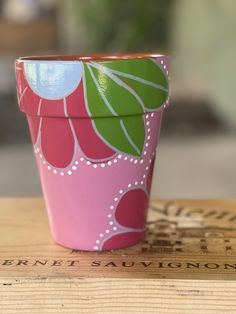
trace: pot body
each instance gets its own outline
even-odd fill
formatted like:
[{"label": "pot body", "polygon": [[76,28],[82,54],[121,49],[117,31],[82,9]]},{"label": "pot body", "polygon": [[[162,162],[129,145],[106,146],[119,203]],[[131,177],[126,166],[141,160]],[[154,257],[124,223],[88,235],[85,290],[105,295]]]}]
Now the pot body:
[{"label": "pot body", "polygon": [[[168,102],[167,68],[168,62],[167,57],[162,56],[156,59],[150,58],[107,61],[84,62],[80,60],[18,60],[16,64],[18,98],[20,109],[26,113],[39,172],[53,239],[58,243],[66,247],[81,250],[98,251],[123,248],[135,244],[143,238],[144,234],[153,169],[164,107]],[[160,99],[156,104],[155,97]]]}]

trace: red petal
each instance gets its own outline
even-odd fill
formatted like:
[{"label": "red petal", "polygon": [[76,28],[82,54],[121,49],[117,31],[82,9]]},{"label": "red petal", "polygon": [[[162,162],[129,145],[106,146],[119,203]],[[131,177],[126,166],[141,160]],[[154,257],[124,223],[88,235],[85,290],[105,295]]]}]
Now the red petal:
[{"label": "red petal", "polygon": [[66,98],[67,108],[68,116],[75,117],[79,117],[77,116],[83,117],[87,117],[89,116],[87,111],[86,108],[84,97],[83,85],[83,81],[81,80],[80,84],[78,86],[75,91],[68,96]]},{"label": "red petal", "polygon": [[152,180],[153,174],[155,161],[155,155],[151,163],[148,174],[147,179],[147,190],[149,194],[151,190]]},{"label": "red petal", "polygon": [[[16,72],[17,88],[19,101],[19,105],[22,111],[24,111],[31,115],[37,115],[38,113],[38,107],[40,99],[40,97],[33,92],[28,83],[25,77],[23,67],[19,67],[23,69],[21,70],[17,70]],[[18,64],[17,67],[18,69]]]},{"label": "red petal", "polygon": [[136,244],[138,242],[143,239],[144,233],[145,232],[125,232],[127,233],[118,234],[114,236],[105,242],[102,248],[103,250],[107,250],[123,248],[129,246]]},{"label": "red petal", "polygon": [[120,200],[116,210],[115,216],[118,223],[126,227],[133,228],[144,228],[146,223],[146,219],[148,202],[148,198],[145,192],[141,189],[134,189],[129,191],[128,191]]},{"label": "red petal", "polygon": [[45,116],[57,117],[58,116],[65,116],[64,111],[64,100],[62,99],[56,100],[52,100],[42,99],[40,113],[40,115]]},{"label": "red petal", "polygon": [[68,119],[62,118],[46,118],[42,118],[41,133],[41,140],[42,150],[45,157],[47,161],[51,164],[56,167],[63,168],[69,165],[73,157],[74,149],[74,141],[72,133]]},{"label": "red petal", "polygon": [[114,155],[115,151],[105,144],[102,140],[96,133],[94,130],[91,120],[87,111],[84,99],[83,83],[82,79],[80,83],[73,93],[69,95],[66,99],[67,107],[67,112],[69,116],[77,117],[79,116],[84,118],[76,118],[72,119],[73,126],[80,146],[82,150],[88,159],[95,160],[102,160],[107,159]]},{"label": "red petal", "polygon": [[107,159],[113,156],[114,156],[115,152],[103,142],[100,138],[95,132],[92,125],[91,120],[90,118],[84,118],[80,119],[72,119],[72,121],[74,128],[79,144],[79,145],[84,153],[87,157],[88,159],[95,160],[102,160]]},{"label": "red petal", "polygon": [[27,118],[29,127],[32,140],[33,143],[35,144],[37,140],[39,128],[40,122],[40,117],[32,116],[28,116],[27,114]]}]

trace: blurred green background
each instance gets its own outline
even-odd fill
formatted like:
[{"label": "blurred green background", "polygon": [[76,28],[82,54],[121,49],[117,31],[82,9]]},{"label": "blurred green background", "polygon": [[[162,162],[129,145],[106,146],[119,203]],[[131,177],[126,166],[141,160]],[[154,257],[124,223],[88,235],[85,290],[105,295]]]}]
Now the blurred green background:
[{"label": "blurred green background", "polygon": [[24,115],[17,108],[13,62],[16,57],[27,55],[56,54],[79,54],[101,52],[157,52],[170,54],[172,58],[171,77],[171,105],[166,111],[163,123],[161,140],[158,150],[154,182],[152,192],[152,197],[234,197],[236,190],[236,85],[235,75],[236,71],[236,42],[235,38],[236,22],[236,0],[228,0],[107,0],[0,0],[0,181],[0,196],[41,195],[41,190]]}]

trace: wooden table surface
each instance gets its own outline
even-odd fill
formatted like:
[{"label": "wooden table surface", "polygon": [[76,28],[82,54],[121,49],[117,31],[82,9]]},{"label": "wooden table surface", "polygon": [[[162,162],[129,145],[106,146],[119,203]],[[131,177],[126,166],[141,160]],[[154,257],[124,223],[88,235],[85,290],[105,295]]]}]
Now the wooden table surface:
[{"label": "wooden table surface", "polygon": [[109,252],[84,252],[67,249],[53,243],[50,234],[44,202],[41,198],[0,199],[0,314],[29,313],[166,313],[180,313],[236,313],[236,200],[160,200],[151,202],[147,227],[146,236],[143,242],[131,248]]}]

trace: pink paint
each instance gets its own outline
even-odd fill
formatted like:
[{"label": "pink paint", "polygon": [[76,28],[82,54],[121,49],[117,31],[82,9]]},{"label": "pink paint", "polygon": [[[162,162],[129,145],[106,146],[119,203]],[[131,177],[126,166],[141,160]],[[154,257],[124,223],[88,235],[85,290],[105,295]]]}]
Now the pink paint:
[{"label": "pink paint", "polygon": [[[153,171],[155,154],[159,136],[163,111],[163,106],[158,110],[144,113],[145,131],[145,141],[142,154],[139,158],[117,151],[110,147],[96,134],[85,107],[82,83],[81,81],[75,91],[61,100],[40,99],[37,94],[32,92],[28,83],[23,74],[23,66],[22,62],[16,65],[22,70],[17,71],[19,104],[21,109],[26,112],[29,125],[46,204],[53,239],[58,243],[69,248],[92,251],[116,249],[135,244],[143,238],[144,234],[148,203]],[[162,56],[157,59],[163,70],[167,60]],[[22,97],[22,92],[27,87],[27,92]],[[30,107],[30,101],[34,104]],[[114,117],[107,117],[108,120]]]},{"label": "pink paint", "polygon": [[[148,175],[151,166],[157,143],[159,136],[162,114],[163,111],[153,113],[153,117],[147,113],[150,131],[149,133],[150,139],[144,142],[149,144],[145,150],[147,154],[138,159],[120,153],[121,159],[116,156],[110,160],[111,165],[104,161],[105,167],[101,167],[102,163],[96,164],[97,168],[93,167],[93,163],[87,165],[88,160],[77,143],[74,146],[75,151],[74,156],[70,164],[62,170],[64,175],[61,175],[61,170],[52,166],[49,162],[43,163],[44,159],[39,157],[42,153],[41,140],[40,135],[34,148],[39,150],[36,155],[37,162],[41,178],[42,186],[47,206],[49,219],[53,237],[56,242],[68,247],[84,250],[93,250],[95,246],[102,250],[102,244],[115,235],[128,230],[124,227],[117,222],[115,215],[116,208],[123,195],[129,191],[135,189],[142,189],[148,198],[149,194],[147,188],[150,184],[150,179]],[[146,214],[145,216],[141,210],[140,214],[144,226]],[[147,203],[143,209],[143,211],[147,210]],[[129,231],[135,231],[135,229],[130,228]],[[74,165],[77,170],[72,170]],[[111,221],[115,224],[109,225]],[[69,170],[72,174],[67,174]],[[107,216],[111,214],[111,219]],[[117,226],[117,230],[112,229]],[[110,233],[105,233],[107,229]],[[103,233],[103,237],[98,236]],[[95,242],[99,240],[99,245]],[[134,163],[135,159],[139,162]],[[79,160],[84,157],[83,161]],[[53,170],[57,171],[56,175]],[[118,200],[114,201],[117,196]],[[78,160],[78,164],[74,163]],[[119,191],[123,191],[120,195]],[[114,206],[113,210],[110,206]],[[130,188],[127,186],[131,184]]]}]

